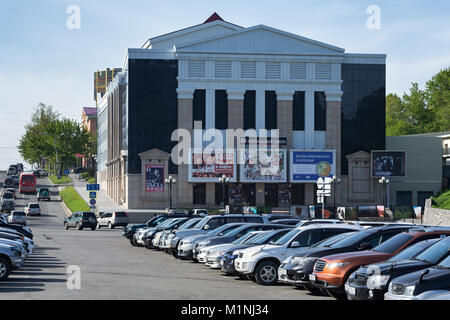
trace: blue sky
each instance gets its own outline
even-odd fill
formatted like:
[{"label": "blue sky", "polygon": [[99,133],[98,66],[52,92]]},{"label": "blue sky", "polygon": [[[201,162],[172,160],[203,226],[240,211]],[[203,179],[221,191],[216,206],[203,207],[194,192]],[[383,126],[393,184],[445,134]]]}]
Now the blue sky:
[{"label": "blue sky", "polygon": [[[263,24],[340,47],[354,53],[387,53],[387,91],[401,94],[409,88],[411,82],[418,82],[420,87],[442,68],[450,65],[450,2],[442,0],[427,1],[413,0],[379,1],[285,0],[272,1],[260,0],[190,0],[157,1],[149,0],[116,1],[112,0],[2,0],[0,6],[0,128],[0,170],[15,162],[21,161],[19,154],[15,149],[34,108],[40,102],[50,104],[65,116],[81,120],[81,107],[93,105],[93,72],[98,69],[121,66],[127,47],[140,47],[148,38],[201,23],[216,11],[227,21],[246,27]],[[369,5],[378,5],[381,10],[381,30],[369,30],[366,26],[367,15],[366,10]],[[65,24],[69,16],[66,12],[69,5],[78,5],[81,11],[81,29],[69,30]]]}]

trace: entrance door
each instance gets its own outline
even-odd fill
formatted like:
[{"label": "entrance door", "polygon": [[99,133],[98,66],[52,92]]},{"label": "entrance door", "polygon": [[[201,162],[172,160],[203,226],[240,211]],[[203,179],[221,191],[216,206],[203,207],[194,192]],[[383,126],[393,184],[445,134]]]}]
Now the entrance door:
[{"label": "entrance door", "polygon": [[256,204],[256,184],[242,184],[242,200],[244,205],[253,206],[257,205]]},{"label": "entrance door", "polygon": [[196,205],[204,205],[206,202],[206,184],[204,183],[197,183],[193,185],[193,204]]},{"label": "entrance door", "polygon": [[278,207],[278,184],[265,184],[265,206],[270,207]]}]

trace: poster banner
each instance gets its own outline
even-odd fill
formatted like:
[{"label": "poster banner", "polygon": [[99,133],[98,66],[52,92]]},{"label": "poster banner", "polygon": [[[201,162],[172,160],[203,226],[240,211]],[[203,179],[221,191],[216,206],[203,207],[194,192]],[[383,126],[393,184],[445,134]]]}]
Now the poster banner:
[{"label": "poster banner", "polygon": [[164,192],[164,166],[162,165],[146,165],[146,182],[145,191],[148,192]]},{"label": "poster banner", "polygon": [[414,206],[413,208],[414,214],[416,219],[421,219],[422,217],[422,207],[420,206]]},{"label": "poster banner", "polygon": [[276,152],[267,151],[267,155],[264,151],[265,160],[261,161],[259,160],[260,152],[250,152],[246,149],[245,154],[245,164],[240,164],[240,181],[252,183],[253,182],[279,183],[287,181],[286,164],[286,150],[280,150]]},{"label": "poster banner", "polygon": [[334,150],[323,150],[319,151],[315,150],[290,150],[290,182],[317,182],[318,178],[323,177],[332,177],[335,173],[336,154]]},{"label": "poster banner", "polygon": [[191,157],[192,161],[189,165],[189,182],[213,182],[217,183],[219,178],[220,178],[224,175],[228,177],[230,182],[236,182],[235,152],[230,152],[218,154],[214,154],[205,158],[202,152],[195,153],[194,150],[191,150]]},{"label": "poster banner", "polygon": [[375,177],[384,177],[382,176],[391,177],[406,177],[406,151],[372,151],[372,176]]}]

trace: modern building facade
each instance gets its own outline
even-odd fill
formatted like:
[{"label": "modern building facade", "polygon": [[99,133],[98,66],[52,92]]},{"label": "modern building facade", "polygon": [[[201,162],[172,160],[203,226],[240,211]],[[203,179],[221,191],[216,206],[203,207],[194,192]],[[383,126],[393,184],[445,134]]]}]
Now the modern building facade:
[{"label": "modern building facade", "polygon": [[111,69],[107,68],[108,69],[94,72],[94,100],[97,102],[105,94],[108,86],[114,78],[120,71],[121,73],[121,68],[115,68]]},{"label": "modern building facade", "polygon": [[[333,197],[327,198],[327,204],[357,205],[382,203],[382,190],[370,173],[370,151],[385,150],[385,54],[347,54],[344,49],[262,25],[246,28],[224,21],[215,14],[204,23],[149,39],[140,49],[128,49],[122,71],[111,83],[98,106],[98,181],[114,200],[131,208],[164,208],[168,205],[169,189],[162,178],[173,176],[178,180],[172,189],[174,206],[182,207],[218,207],[222,205],[223,191],[218,179],[224,172],[231,179],[226,189],[226,203],[286,208],[292,205],[316,205],[316,172],[310,172],[312,167],[304,164],[305,159],[325,159],[325,175],[336,175],[340,180]],[[172,162],[171,151],[178,141],[171,141],[172,133],[179,128],[187,129],[194,137],[201,137],[209,128],[223,132],[227,129],[278,129],[281,143],[277,159],[281,165],[276,176],[269,178],[245,164],[216,168],[209,174],[205,167],[186,164],[177,165]],[[194,121],[201,121],[201,127],[196,127]]]}]

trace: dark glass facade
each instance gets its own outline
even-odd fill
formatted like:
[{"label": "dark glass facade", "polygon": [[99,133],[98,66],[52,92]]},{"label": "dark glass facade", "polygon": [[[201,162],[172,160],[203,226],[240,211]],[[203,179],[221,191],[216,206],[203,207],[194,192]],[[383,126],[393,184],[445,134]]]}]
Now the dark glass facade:
[{"label": "dark glass facade", "polygon": [[265,126],[266,130],[277,129],[277,99],[276,92],[274,91],[265,91]]},{"label": "dark glass facade", "polygon": [[196,183],[194,184],[193,185],[193,204],[196,205],[204,205],[206,202],[206,183]]},{"label": "dark glass facade", "polygon": [[[131,174],[137,174],[141,173],[141,161],[138,154],[153,148],[157,148],[166,152],[170,153],[176,142],[171,142],[171,133],[178,128],[178,105],[176,88],[177,88],[178,60],[134,59],[129,59],[128,64],[128,129],[128,172]],[[169,169],[169,173],[177,173],[177,167],[170,162]]]},{"label": "dark glass facade", "polygon": [[314,95],[314,125],[315,131],[326,131],[326,108],[325,93],[323,92],[315,92]]},{"label": "dark glass facade", "polygon": [[343,93],[341,105],[341,147],[342,145],[341,173],[345,175],[348,174],[348,166],[346,156],[358,151],[385,150],[385,144],[385,65],[375,64],[342,64],[341,71],[343,81],[342,88]]},{"label": "dark glass facade", "polygon": [[297,91],[294,93],[293,100],[293,130],[305,131],[305,92],[303,91]]},{"label": "dark glass facade", "polygon": [[256,125],[256,92],[257,91],[251,90],[245,92],[244,99],[244,130],[253,129],[255,129]]},{"label": "dark glass facade", "polygon": [[206,90],[202,90],[198,89],[194,91],[193,98],[193,121],[192,128],[194,128],[194,122],[197,121],[201,121],[202,123],[202,129],[205,129],[206,106]]},{"label": "dark glass facade", "polygon": [[228,127],[228,96],[226,90],[216,90],[215,93],[215,128],[221,130],[226,130]]}]

